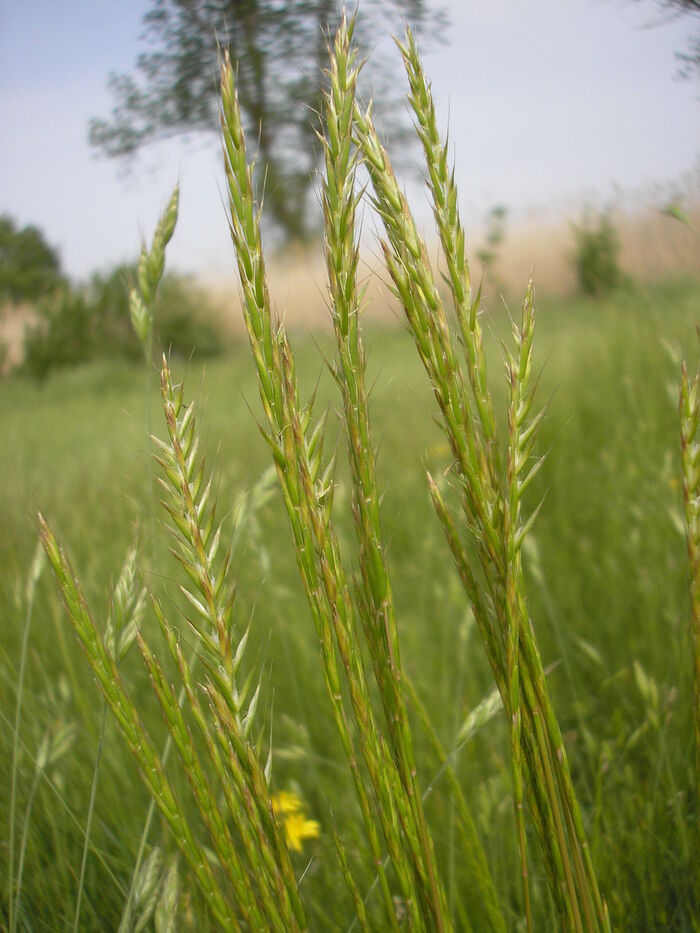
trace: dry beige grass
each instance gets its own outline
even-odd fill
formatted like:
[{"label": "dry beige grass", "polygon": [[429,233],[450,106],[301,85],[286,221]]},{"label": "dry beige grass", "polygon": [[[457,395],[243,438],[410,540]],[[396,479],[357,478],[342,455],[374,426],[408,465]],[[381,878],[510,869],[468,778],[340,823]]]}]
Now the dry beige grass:
[{"label": "dry beige grass", "polygon": [[20,364],[23,358],[23,347],[25,330],[36,321],[36,313],[29,304],[6,304],[0,308],[0,375],[5,375]]},{"label": "dry beige grass", "polygon": [[[294,248],[273,258],[268,264],[267,275],[273,304],[277,313],[291,329],[330,329],[331,321],[325,288],[325,261],[320,244],[306,249]],[[360,263],[359,277],[367,289],[365,303],[366,311],[375,321],[386,322],[400,321],[398,305],[385,282],[386,274],[376,258],[365,251]],[[225,333],[232,337],[243,332],[243,321],[240,296],[236,291],[233,279],[229,282],[214,281],[205,284],[205,288],[216,306],[223,309],[220,322]]]},{"label": "dry beige grass", "polygon": [[[612,219],[620,238],[620,264],[625,274],[638,281],[649,282],[673,275],[700,276],[700,206],[696,206],[690,213],[691,228],[662,212],[650,210],[636,214],[613,210]],[[577,283],[573,258],[575,253],[574,224],[581,219],[576,219],[522,224],[509,228],[491,276],[501,289],[508,293],[517,292],[534,266],[538,291],[556,295],[568,295],[576,291]]]},{"label": "dry beige grass", "polygon": [[[496,261],[486,277],[487,291],[492,297],[499,291],[509,296],[518,295],[533,268],[539,295],[567,296],[575,292],[577,285],[573,258],[575,250],[573,224],[580,221],[580,215],[569,219],[531,221],[508,225]],[[649,282],[673,275],[700,276],[700,208],[699,204],[689,211],[690,227],[656,209],[634,214],[619,210],[613,213],[613,220],[621,241],[620,263],[624,272],[635,280]],[[275,309],[291,328],[309,329],[330,328],[331,323],[325,291],[325,266],[321,247],[293,249],[272,259],[269,264],[268,276]],[[367,288],[365,303],[367,319],[375,323],[391,325],[402,320],[397,304],[389,289],[376,245],[364,247],[360,264],[360,276]],[[4,360],[0,359],[0,372],[7,373],[21,362],[25,328],[34,321],[34,313],[29,305],[8,305],[0,310],[0,346],[6,347]],[[220,310],[218,323],[224,334],[233,337],[243,333],[243,319],[240,300],[232,278],[227,281],[210,281],[201,283],[213,305]],[[469,238],[469,252],[473,258],[484,242],[484,232],[477,230]],[[472,258],[472,274],[478,278],[483,270],[477,260]],[[438,249],[436,245],[430,252],[437,257]]]},{"label": "dry beige grass", "polygon": [[[568,219],[524,222],[508,226],[496,261],[487,276],[487,292],[501,291],[508,295],[518,294],[533,268],[539,295],[567,296],[575,292],[577,284],[573,258],[575,250],[573,225],[581,220],[579,216]],[[673,275],[700,276],[700,204],[689,212],[691,228],[662,212],[650,210],[637,214],[613,211],[613,220],[621,241],[620,263],[624,273],[641,282],[649,282]],[[293,250],[272,260],[268,269],[271,292],[277,311],[290,327],[306,329],[329,328],[331,323],[324,291],[324,265],[320,247],[309,251]],[[397,304],[390,292],[375,247],[364,248],[360,265],[367,289],[365,304],[368,319],[380,323],[401,322]],[[208,282],[205,286],[217,305],[222,306],[222,321],[225,331],[231,335],[239,334],[243,327],[240,300],[232,283]],[[484,234],[477,231],[470,238],[470,255],[474,257],[484,241]],[[472,258],[472,274],[478,278],[483,270],[477,260]],[[431,253],[438,254],[435,246]]]}]

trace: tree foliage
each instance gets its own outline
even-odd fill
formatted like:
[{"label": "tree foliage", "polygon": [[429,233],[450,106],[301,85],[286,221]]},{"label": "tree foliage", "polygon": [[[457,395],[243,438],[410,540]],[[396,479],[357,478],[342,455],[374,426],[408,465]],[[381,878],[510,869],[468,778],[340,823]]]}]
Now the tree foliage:
[{"label": "tree foliage", "polygon": [[[680,73],[683,78],[700,77],[700,28],[688,40],[685,51],[675,53],[680,64]],[[671,16],[687,16],[700,17],[700,0],[656,0],[657,6]]]},{"label": "tree foliage", "polygon": [[688,13],[696,15],[700,15],[700,0],[660,0],[662,6],[670,10],[682,13]]},{"label": "tree foliage", "polygon": [[29,225],[20,229],[9,215],[1,215],[0,220],[0,301],[34,301],[57,287],[62,281],[58,251],[48,244],[43,234],[37,227]]},{"label": "tree foliage", "polygon": [[[259,185],[264,180],[266,212],[280,231],[290,239],[304,239],[313,232],[311,186],[318,152],[315,115],[321,111],[327,37],[333,33],[340,18],[340,0],[154,0],[144,19],[143,49],[131,74],[112,74],[109,80],[116,99],[111,118],[91,120],[90,142],[109,156],[129,158],[149,142],[181,134],[217,131],[218,85],[218,60],[225,48],[238,67],[237,82],[244,120],[251,138],[257,138]],[[437,36],[445,20],[439,11],[425,0],[365,0],[355,39],[366,54],[373,51],[367,77],[384,106],[386,130],[395,137],[405,126],[405,109],[392,94],[389,59],[372,48],[378,36],[383,36],[405,17],[419,33]]]}]

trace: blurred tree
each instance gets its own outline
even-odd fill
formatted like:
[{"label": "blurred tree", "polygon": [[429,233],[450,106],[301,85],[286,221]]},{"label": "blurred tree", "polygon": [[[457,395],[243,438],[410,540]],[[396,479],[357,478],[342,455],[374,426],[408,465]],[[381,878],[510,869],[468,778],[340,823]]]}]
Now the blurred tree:
[{"label": "blurred tree", "polygon": [[700,0],[657,0],[664,8],[681,13],[689,13],[697,15],[700,15]]},{"label": "blurred tree", "polygon": [[57,251],[47,243],[41,231],[36,226],[29,226],[19,229],[11,217],[3,214],[0,218],[0,301],[34,301],[43,295],[54,290],[63,280],[60,269],[60,261]]},{"label": "blurred tree", "polygon": [[[220,49],[227,48],[238,69],[238,90],[247,131],[258,140],[259,183],[264,172],[265,201],[268,214],[285,238],[303,240],[313,232],[310,191],[317,155],[314,114],[320,112],[327,37],[336,28],[342,3],[338,0],[156,0],[144,17],[146,49],[138,56],[134,75],[112,74],[109,81],[117,99],[109,120],[92,119],[89,130],[90,142],[109,156],[129,158],[146,143],[179,134],[217,130],[218,84],[218,60]],[[388,59],[377,53],[371,48],[405,17],[417,33],[438,36],[445,21],[435,2],[424,0],[364,0],[354,36],[363,53],[373,51],[369,74],[380,102],[387,133],[395,137],[406,124],[406,110],[391,93]]]}]

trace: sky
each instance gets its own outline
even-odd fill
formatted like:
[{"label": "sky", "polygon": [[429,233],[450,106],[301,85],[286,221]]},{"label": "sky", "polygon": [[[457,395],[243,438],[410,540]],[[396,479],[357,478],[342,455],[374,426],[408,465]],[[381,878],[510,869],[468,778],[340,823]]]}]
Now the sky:
[{"label": "sky", "polygon": [[[466,229],[482,223],[490,207],[505,204],[513,218],[583,210],[584,204],[606,205],[624,193],[683,186],[700,163],[700,81],[679,81],[675,53],[684,49],[699,20],[663,18],[653,0],[442,0],[450,15],[444,44],[427,50],[423,63],[432,83],[441,128],[449,132]],[[76,279],[132,259],[153,228],[175,182],[181,182],[181,215],[167,258],[173,265],[219,283],[234,275],[223,204],[223,177],[216,136],[150,146],[127,177],[116,162],[96,155],[86,139],[89,117],[107,117],[114,103],[106,82],[110,71],[129,72],[140,49],[141,21],[149,0],[0,0],[0,214],[8,213],[21,225],[36,223],[59,251],[64,269]],[[420,223],[427,228],[430,214],[425,194],[410,180],[407,184]],[[397,81],[404,79],[397,61]]]}]

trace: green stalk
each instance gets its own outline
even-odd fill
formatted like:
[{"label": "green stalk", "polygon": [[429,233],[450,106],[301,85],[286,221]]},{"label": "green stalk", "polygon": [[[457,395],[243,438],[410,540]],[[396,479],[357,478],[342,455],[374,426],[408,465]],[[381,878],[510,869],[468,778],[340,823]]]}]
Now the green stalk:
[{"label": "green stalk", "polygon": [[16,887],[16,898],[15,907],[12,918],[12,922],[9,927],[10,933],[16,933],[21,896],[24,864],[32,809],[34,800],[41,776],[42,770],[37,766],[30,790],[27,803],[20,847],[18,863]]},{"label": "green stalk", "polygon": [[97,751],[95,759],[88,810],[86,819],[85,834],[79,879],[73,928],[74,933],[79,930],[80,911],[89,849],[89,842],[94,808],[97,792],[99,770],[105,734],[107,713],[107,703],[103,702],[102,712]]},{"label": "green stalk", "polygon": [[26,608],[19,667],[13,733],[13,741],[8,836],[8,928],[14,931],[16,922],[14,892],[14,848],[16,797],[21,715],[26,660],[36,587],[43,567],[43,549],[39,541],[36,548],[25,590]]},{"label": "green stalk", "polygon": [[130,290],[129,305],[131,322],[143,348],[146,373],[146,404],[147,446],[149,469],[149,524],[151,561],[155,563],[155,484],[152,460],[152,387],[153,345],[155,329],[155,308],[157,293],[165,270],[165,250],[174,233],[177,222],[179,207],[179,185],[175,186],[167,205],[156,226],[150,250],[142,247],[137,269],[137,285]]},{"label": "green stalk", "polygon": [[[451,760],[461,747],[461,743],[448,756],[411,679],[404,673],[403,684],[411,703],[415,709],[439,767],[438,776],[444,770],[455,802],[463,844],[462,853],[469,860],[465,873],[473,886],[473,891],[469,891],[468,905],[473,930],[486,929],[505,933],[505,922],[498,904],[498,897],[492,881],[484,852],[465,796]],[[437,778],[433,778],[423,794],[424,801]]]},{"label": "green stalk", "polygon": [[149,485],[149,498],[148,502],[150,551],[151,565],[155,568],[156,554],[155,507],[155,473],[153,461],[153,445],[152,438],[153,434],[152,413],[152,384],[153,378],[152,369],[153,365],[152,354],[152,336],[149,337],[145,351],[146,373],[146,416],[147,438],[147,450]]},{"label": "green stalk", "polygon": [[700,805],[700,448],[698,444],[698,424],[700,420],[700,402],[699,397],[700,367],[691,382],[684,362],[682,369],[680,399],[681,453],[682,481],[687,533],[686,537],[690,584],[690,618],[691,624],[693,676],[693,704],[696,757],[696,781],[698,801]]},{"label": "green stalk", "polygon": [[400,682],[401,672],[400,650],[390,578],[381,534],[374,448],[371,436],[368,400],[365,389],[365,356],[358,323],[360,307],[356,286],[358,251],[355,239],[355,207],[357,202],[354,187],[356,163],[352,142],[355,90],[358,71],[354,66],[357,53],[350,47],[354,21],[348,26],[342,21],[331,56],[330,89],[325,98],[324,116],[327,133],[323,137],[326,172],[323,185],[323,203],[325,223],[325,247],[333,321],[339,360],[336,376],[342,393],[354,490],[354,503],[364,597],[363,619],[375,675],[383,704],[394,755],[399,764],[401,780],[412,809],[423,863],[429,885],[431,908],[438,930],[442,930],[449,914],[424,813],[406,708]]},{"label": "green stalk", "polygon": [[366,912],[365,903],[349,868],[346,851],[341,839],[334,829],[333,836],[339,863],[344,879],[352,897],[356,912],[354,920],[349,929],[348,933],[351,933],[356,919],[364,933],[371,933],[371,927]]},{"label": "green stalk", "polygon": [[[151,565],[155,567],[156,551],[155,508],[155,475],[152,453],[153,424],[152,420],[153,343],[155,328],[155,301],[159,285],[163,275],[165,263],[165,249],[175,230],[179,209],[179,184],[173,191],[168,204],[157,224],[150,251],[143,245],[137,269],[137,286],[130,290],[130,316],[132,325],[143,347],[146,379],[146,443],[149,485],[148,511],[149,521],[149,538]],[[140,840],[125,907],[125,912],[130,913],[137,878],[140,870],[155,809],[155,801],[151,799]],[[162,753],[164,766],[169,756],[171,739],[169,735]],[[180,691],[180,702],[184,701],[184,692]]]},{"label": "green stalk", "polygon": [[488,390],[486,361],[482,340],[482,331],[478,317],[479,296],[472,301],[470,272],[466,252],[466,237],[460,221],[457,192],[453,174],[449,173],[447,147],[440,138],[430,87],[425,77],[412,33],[407,28],[405,45],[397,41],[402,56],[410,87],[409,101],[417,119],[416,129],[423,147],[428,175],[427,180],[433,202],[433,210],[448,268],[448,280],[460,328],[467,365],[467,371],[478,415],[478,424],[483,436],[487,465],[491,470],[490,480],[495,491],[499,486],[499,468],[495,418],[492,401]]},{"label": "green stalk", "polygon": [[515,334],[519,358],[508,357],[506,369],[510,385],[510,401],[508,415],[508,443],[506,480],[507,490],[504,504],[503,531],[506,574],[505,582],[506,621],[507,625],[506,670],[508,685],[508,714],[515,816],[523,889],[523,900],[528,932],[533,930],[528,875],[526,833],[523,806],[523,771],[521,755],[521,724],[519,654],[520,631],[523,621],[521,594],[523,590],[521,552],[516,540],[522,528],[520,505],[524,488],[521,475],[528,462],[529,451],[522,431],[528,429],[525,420],[532,404],[527,396],[531,362],[531,348],[534,323],[533,310],[533,290],[531,281],[523,304],[522,327]]}]

